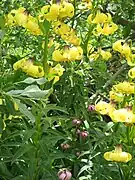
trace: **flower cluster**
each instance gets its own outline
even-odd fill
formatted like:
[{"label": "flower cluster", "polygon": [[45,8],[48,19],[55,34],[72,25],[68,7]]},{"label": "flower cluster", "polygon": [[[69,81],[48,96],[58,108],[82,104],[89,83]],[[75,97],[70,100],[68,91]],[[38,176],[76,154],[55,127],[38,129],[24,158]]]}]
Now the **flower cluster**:
[{"label": "flower cluster", "polygon": [[[118,52],[122,55],[121,56],[125,57],[126,61],[127,59],[127,64],[130,66],[135,66],[135,54],[133,52],[135,49],[135,47],[130,47],[128,43],[123,40],[120,40],[116,41],[113,45],[113,50]],[[128,74],[130,78],[135,78],[135,67],[134,67],[130,69],[128,73]]]},{"label": "flower cluster", "polygon": [[55,61],[62,61],[60,62],[65,61],[69,61],[80,60],[82,59],[83,51],[81,47],[79,46],[75,47],[71,47],[71,48],[66,47],[66,48],[59,50],[61,49],[57,49],[53,52],[52,57],[52,59]]},{"label": "flower cluster", "polygon": [[21,26],[28,30],[29,31],[34,35],[42,35],[42,32],[38,24],[38,20],[34,17],[27,13],[26,9],[22,7],[16,10],[12,10],[7,16],[7,22],[6,20],[7,25],[12,25],[10,26],[16,25]]},{"label": "flower cluster", "polygon": [[46,5],[41,8],[41,11],[38,17],[39,19],[39,21],[43,21],[45,19],[49,21],[51,21],[68,18],[72,18],[74,15],[74,5],[73,7],[72,3],[69,3],[65,1],[62,1],[61,3],[49,5]]},{"label": "flower cluster", "polygon": [[113,87],[109,94],[110,96],[110,103],[108,103],[104,101],[99,101],[95,106],[95,110],[101,114],[104,115],[109,115],[113,122],[117,122],[130,123],[135,123],[135,115],[132,110],[133,109],[127,107],[130,106],[130,101],[129,104],[125,104],[125,107],[117,109],[117,103],[122,103],[124,99],[124,94],[129,95],[134,93],[134,85],[130,83],[126,82],[124,82],[113,86]]},{"label": "flower cluster", "polygon": [[[95,110],[101,114],[110,116],[110,117],[114,123],[121,122],[121,123],[125,123],[125,125],[127,125],[135,123],[135,117],[133,101],[132,95],[135,93],[135,87],[134,83],[126,81],[114,85],[109,93],[110,103],[108,103],[104,101],[99,101],[95,106]],[[108,161],[125,162],[127,162],[131,160],[132,158],[131,154],[124,152],[122,152],[122,150],[120,146],[116,146],[115,150],[111,152],[107,152],[104,154],[104,158]],[[128,44],[121,40],[116,42],[113,45],[113,50],[117,51],[118,52],[127,59],[127,63],[132,66],[133,64],[133,60],[132,63],[130,58],[133,54],[132,53],[132,48],[130,48]],[[135,67],[133,67],[133,68],[129,70],[128,75],[132,78],[134,78]]]},{"label": "flower cluster", "polygon": [[95,15],[91,14],[89,15],[87,21],[88,19],[88,23],[91,24],[96,24],[96,26],[93,32],[95,36],[96,35],[101,35],[101,34],[105,35],[109,35],[114,33],[118,28],[118,26],[114,23],[113,23],[112,19],[111,14],[107,13],[108,14],[103,13],[102,14],[99,10],[94,18],[93,16]]}]

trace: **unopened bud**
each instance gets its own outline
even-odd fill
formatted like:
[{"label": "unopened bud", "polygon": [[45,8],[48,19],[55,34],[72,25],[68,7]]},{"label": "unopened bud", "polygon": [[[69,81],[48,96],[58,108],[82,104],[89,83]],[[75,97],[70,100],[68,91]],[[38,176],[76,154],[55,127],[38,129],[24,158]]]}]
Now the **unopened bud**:
[{"label": "unopened bud", "polygon": [[70,171],[66,170],[61,170],[58,172],[58,176],[59,180],[71,180],[72,175]]},{"label": "unopened bud", "polygon": [[89,113],[90,112],[95,111],[95,106],[93,105],[89,105],[88,108]]}]

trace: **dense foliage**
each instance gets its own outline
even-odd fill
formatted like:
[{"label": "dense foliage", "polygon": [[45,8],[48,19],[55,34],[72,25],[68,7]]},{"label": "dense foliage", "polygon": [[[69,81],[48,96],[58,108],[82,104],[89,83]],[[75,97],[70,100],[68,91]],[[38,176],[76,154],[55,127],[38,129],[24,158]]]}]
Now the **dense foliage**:
[{"label": "dense foliage", "polygon": [[135,129],[134,125],[135,121],[135,44],[135,12],[134,8],[135,4],[135,0],[70,0],[72,1],[60,0],[47,1],[39,0],[1,0],[0,5],[0,120],[0,179],[5,180],[71,180],[69,179],[78,180],[133,180],[135,177]]}]

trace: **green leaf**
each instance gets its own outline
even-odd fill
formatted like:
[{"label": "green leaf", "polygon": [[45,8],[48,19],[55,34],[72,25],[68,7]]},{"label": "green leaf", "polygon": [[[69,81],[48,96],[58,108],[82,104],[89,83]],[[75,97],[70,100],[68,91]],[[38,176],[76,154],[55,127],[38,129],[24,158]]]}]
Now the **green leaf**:
[{"label": "green leaf", "polygon": [[29,143],[29,145],[26,144],[24,145],[17,150],[12,159],[12,164],[16,161],[27,152],[31,150],[33,147],[33,145],[32,147]]},{"label": "green leaf", "polygon": [[58,106],[55,104],[50,104],[46,105],[46,106],[44,110],[45,113],[49,112],[51,110],[56,110],[62,112],[66,114],[68,114],[67,110],[65,108]]},{"label": "green leaf", "polygon": [[4,128],[4,120],[0,114],[0,137],[2,133],[2,132]]},{"label": "green leaf", "polygon": [[84,172],[85,171],[89,172],[92,171],[91,167],[93,166],[92,162],[88,165],[86,165],[81,168],[78,174],[78,176]]},{"label": "green leaf", "polygon": [[31,77],[29,77],[24,80],[18,83],[22,83],[31,84],[35,82],[40,85],[42,85],[46,83],[48,81],[44,78],[35,79]]},{"label": "green leaf", "polygon": [[4,162],[0,162],[0,175],[5,177],[6,178],[12,178],[13,176],[9,171],[6,166]]},{"label": "green leaf", "polygon": [[111,122],[107,123],[107,124],[104,128],[103,132],[109,131],[114,125],[114,123],[112,122]]},{"label": "green leaf", "polygon": [[2,29],[3,28],[5,24],[5,20],[4,15],[0,15],[0,29]]},{"label": "green leaf", "polygon": [[49,31],[51,23],[49,21],[45,20],[43,24],[45,32],[46,32],[46,35]]},{"label": "green leaf", "polygon": [[11,179],[12,180],[26,180],[27,178],[23,176],[25,175],[20,175]]},{"label": "green leaf", "polygon": [[36,81],[35,80],[35,79],[30,77],[26,78],[24,81],[18,82],[21,83],[31,84]]},{"label": "green leaf", "polygon": [[20,95],[25,96],[32,98],[44,98],[49,95],[52,91],[51,89],[47,90],[43,90],[39,89],[39,87],[35,85],[30,85],[32,86],[28,86],[28,87],[24,89],[23,93]]},{"label": "green leaf", "polygon": [[14,99],[17,104],[19,107],[20,112],[30,119],[30,120],[33,124],[35,122],[35,118],[33,114],[29,111],[26,105],[20,102],[20,100],[16,99]]},{"label": "green leaf", "polygon": [[14,99],[10,98],[12,97],[6,94],[4,94],[4,98],[6,103],[7,111],[13,114],[15,113],[14,105],[13,100]]},{"label": "green leaf", "polygon": [[43,78],[38,78],[40,79],[36,79],[37,84],[42,85],[46,83],[47,81],[47,79]]},{"label": "green leaf", "polygon": [[23,139],[23,143],[24,143],[30,139],[28,138],[31,138],[35,132],[35,129],[31,129],[30,131],[29,129],[25,131]]},{"label": "green leaf", "polygon": [[27,87],[23,90],[12,90],[7,93],[9,95],[15,96],[14,95],[26,96],[30,98],[37,98],[35,99],[42,98],[46,98],[50,96],[50,95],[53,91],[53,89],[44,90],[38,89],[40,88],[36,85],[31,85]]}]

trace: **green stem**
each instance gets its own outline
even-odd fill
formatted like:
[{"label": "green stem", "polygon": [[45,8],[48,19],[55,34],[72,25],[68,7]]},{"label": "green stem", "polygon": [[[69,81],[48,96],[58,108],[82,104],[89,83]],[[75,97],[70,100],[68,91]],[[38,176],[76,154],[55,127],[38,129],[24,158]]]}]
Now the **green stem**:
[{"label": "green stem", "polygon": [[116,164],[117,168],[118,168],[121,180],[125,180],[122,170],[123,169],[121,169],[119,164]]},{"label": "green stem", "polygon": [[127,140],[129,146],[130,144],[130,131],[131,127],[129,125],[126,130]]},{"label": "green stem", "polygon": [[113,75],[111,79],[107,81],[105,85],[104,84],[103,89],[107,89],[105,88],[108,87],[110,85],[111,85],[118,75],[122,73],[127,66],[127,64],[123,64],[125,65],[121,65],[123,66]]},{"label": "green stem", "polygon": [[83,48],[85,51],[85,53],[86,55],[88,61],[89,59],[87,56],[88,53],[87,48],[90,36],[91,36],[93,27],[91,24],[89,27],[89,30],[86,36],[86,40],[84,42]]},{"label": "green stem", "polygon": [[72,27],[73,29],[74,25],[76,14],[76,10],[77,0],[74,0],[73,4],[74,6],[74,14],[72,23]]},{"label": "green stem", "polygon": [[41,130],[41,114],[37,117],[36,122],[36,131],[37,129],[35,140],[36,149],[35,156],[36,161],[35,162],[35,171],[33,180],[37,180],[38,179],[39,165],[39,161],[40,161],[39,157],[40,151],[39,152],[40,145],[40,141],[42,133]]},{"label": "green stem", "polygon": [[48,56],[47,58],[48,54],[48,47],[49,35],[49,30],[46,34],[45,39],[44,43],[45,42],[44,46],[44,50],[43,61],[43,66],[45,74],[45,75],[48,74],[48,67],[47,60]]},{"label": "green stem", "polygon": [[134,98],[133,109],[133,113],[135,113],[135,82],[134,84]]}]

